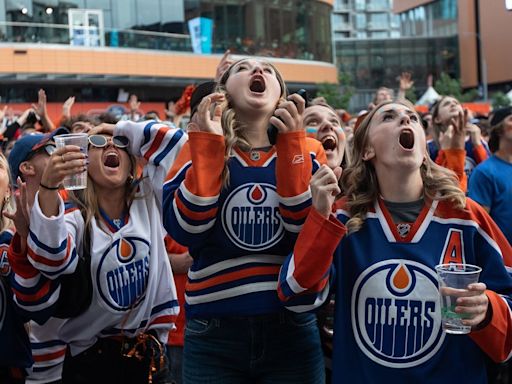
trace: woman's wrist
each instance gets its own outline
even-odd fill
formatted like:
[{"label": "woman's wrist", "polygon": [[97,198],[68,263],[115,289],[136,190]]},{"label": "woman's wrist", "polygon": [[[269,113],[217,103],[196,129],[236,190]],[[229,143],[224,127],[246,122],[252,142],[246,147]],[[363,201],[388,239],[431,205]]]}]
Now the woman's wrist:
[{"label": "woman's wrist", "polygon": [[42,180],[39,185],[43,188],[47,190],[59,190],[60,188],[60,186],[53,187],[53,186],[46,184],[48,183],[43,183]]}]

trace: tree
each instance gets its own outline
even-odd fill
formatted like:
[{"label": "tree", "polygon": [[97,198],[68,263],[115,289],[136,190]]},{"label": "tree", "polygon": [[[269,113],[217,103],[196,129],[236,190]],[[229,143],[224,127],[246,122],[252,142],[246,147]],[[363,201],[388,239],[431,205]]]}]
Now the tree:
[{"label": "tree", "polygon": [[351,76],[347,73],[341,72],[338,76],[339,85],[335,84],[327,83],[322,83],[318,85],[318,89],[317,94],[318,97],[324,97],[327,102],[331,106],[336,109],[348,109],[350,100],[354,92],[354,88],[352,85],[352,81]]},{"label": "tree", "polygon": [[468,102],[473,101],[477,98],[478,94],[477,89],[472,89],[466,92],[463,92],[462,87],[459,80],[451,78],[448,74],[442,72],[440,77],[435,83],[434,87],[437,92],[441,95],[449,95],[454,97],[461,102]]},{"label": "tree", "polygon": [[510,99],[505,93],[501,92],[496,92],[491,96],[493,109],[495,110],[499,108],[507,107],[511,105],[512,105],[512,101]]}]

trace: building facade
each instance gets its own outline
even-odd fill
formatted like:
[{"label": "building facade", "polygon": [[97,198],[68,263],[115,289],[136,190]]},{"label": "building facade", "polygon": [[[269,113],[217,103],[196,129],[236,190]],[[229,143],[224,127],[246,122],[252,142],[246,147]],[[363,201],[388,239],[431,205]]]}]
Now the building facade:
[{"label": "building facade", "polygon": [[[412,72],[417,93],[420,94],[427,89],[426,78],[431,74],[435,77],[444,72],[455,78],[460,78],[458,47],[456,32],[457,20],[457,8],[454,4],[456,0],[442,0],[432,8],[422,9],[411,8],[404,13],[395,13],[396,0],[337,0],[334,4],[333,28],[335,39],[336,62],[340,72],[350,75],[356,90],[351,102],[351,110],[365,109],[371,101],[377,88],[384,86],[398,91],[398,76],[404,71]],[[337,23],[339,13],[347,14],[351,24],[348,34],[340,35]],[[414,0],[407,3],[414,5]]]},{"label": "building facade", "polygon": [[434,38],[451,36],[456,39],[458,49],[459,77],[464,87],[479,87],[482,94],[484,85],[491,90],[502,90],[506,92],[512,88],[512,53],[510,49],[504,49],[504,42],[512,33],[512,11],[507,9],[507,0],[394,0],[394,11],[400,15],[401,25],[401,32],[409,36],[419,36],[429,38]]},{"label": "building facade", "polygon": [[330,19],[332,10],[332,0],[264,0],[258,1],[231,0],[0,0],[0,84],[1,103],[34,101],[37,87],[45,87],[49,100],[62,101],[74,93],[80,101],[116,101],[120,88],[139,95],[142,100],[163,101],[178,98],[186,85],[209,80],[214,76],[216,66],[225,50],[230,49],[235,58],[247,56],[267,57],[279,68],[291,89],[302,87],[313,89],[321,82],[337,83],[337,77],[333,59]]}]

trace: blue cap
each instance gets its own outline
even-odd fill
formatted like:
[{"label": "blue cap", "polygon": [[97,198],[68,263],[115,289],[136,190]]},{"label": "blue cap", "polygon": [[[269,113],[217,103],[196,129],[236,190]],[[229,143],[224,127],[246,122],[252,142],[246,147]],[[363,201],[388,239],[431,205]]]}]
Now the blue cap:
[{"label": "blue cap", "polygon": [[13,183],[16,186],[16,181],[19,175],[19,165],[28,158],[30,154],[43,146],[48,142],[52,140],[54,136],[70,133],[67,128],[61,127],[45,135],[38,133],[24,136],[18,139],[14,145],[9,155],[8,161]]}]

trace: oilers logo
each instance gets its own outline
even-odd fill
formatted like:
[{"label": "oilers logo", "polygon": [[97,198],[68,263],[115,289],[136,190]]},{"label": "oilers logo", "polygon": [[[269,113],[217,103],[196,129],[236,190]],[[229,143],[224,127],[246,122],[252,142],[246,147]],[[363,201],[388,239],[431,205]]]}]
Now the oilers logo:
[{"label": "oilers logo", "polygon": [[0,275],[3,276],[7,276],[10,274],[11,270],[10,263],[9,265],[7,254],[8,247],[4,245],[0,247]]},{"label": "oilers logo", "polygon": [[422,264],[407,260],[386,260],[375,264],[364,271],[356,281],[352,295],[351,311],[353,332],[358,346],[367,357],[379,364],[395,368],[409,368],[419,365],[434,356],[441,346],[445,336],[442,331],[437,282],[435,272]]},{"label": "oilers logo", "polygon": [[144,297],[146,290],[149,271],[149,262],[150,250],[149,243],[144,239],[133,237],[127,237],[125,238],[117,239],[107,251],[102,255],[99,263],[96,278],[99,294],[108,307],[118,311],[128,310],[135,307]]},{"label": "oilers logo", "polygon": [[284,234],[284,229],[278,206],[278,197],[275,186],[263,183],[261,184],[248,183],[240,186],[233,191],[227,198],[224,204],[222,212],[222,222],[224,230],[232,242],[242,249],[252,251],[268,249],[278,243],[282,238]]}]

